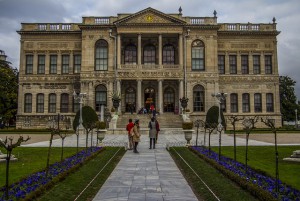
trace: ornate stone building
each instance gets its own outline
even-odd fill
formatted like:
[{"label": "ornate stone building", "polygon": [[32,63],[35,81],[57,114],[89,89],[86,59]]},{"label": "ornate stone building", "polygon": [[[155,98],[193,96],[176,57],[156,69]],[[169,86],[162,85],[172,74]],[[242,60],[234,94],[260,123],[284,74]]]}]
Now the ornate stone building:
[{"label": "ornate stone building", "polygon": [[215,11],[212,17],[187,17],[182,15],[181,8],[177,14],[166,14],[152,8],[147,8],[136,13],[130,14],[119,14],[113,17],[83,17],[81,23],[22,23],[22,28],[18,32],[21,38],[18,111],[17,124],[18,128],[29,126],[38,127],[45,127],[50,118],[59,113],[67,117],[73,117],[80,106],[72,97],[73,91],[86,93],[85,104],[91,106],[99,113],[101,104],[112,109],[112,102],[110,97],[113,92],[120,92],[122,97],[119,114],[132,110],[136,112],[143,107],[149,107],[149,103],[154,104],[160,114],[169,113],[176,115],[181,114],[180,98],[185,97],[189,98],[188,107],[191,118],[205,118],[205,114],[211,106],[216,104],[216,99],[210,94],[218,92],[228,93],[227,99],[220,104],[226,116],[234,115],[243,116],[255,115],[274,119],[277,126],[281,126],[281,120],[279,96],[279,83],[277,49],[277,38],[276,22],[263,24],[241,23],[218,23]]}]

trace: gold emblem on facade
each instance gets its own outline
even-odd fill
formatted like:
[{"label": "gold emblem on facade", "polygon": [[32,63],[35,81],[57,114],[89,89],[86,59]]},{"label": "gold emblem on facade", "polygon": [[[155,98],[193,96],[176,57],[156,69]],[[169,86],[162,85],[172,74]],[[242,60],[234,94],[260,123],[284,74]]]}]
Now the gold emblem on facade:
[{"label": "gold emblem on facade", "polygon": [[149,15],[148,16],[147,14],[146,19],[148,22],[153,22],[153,16]]}]

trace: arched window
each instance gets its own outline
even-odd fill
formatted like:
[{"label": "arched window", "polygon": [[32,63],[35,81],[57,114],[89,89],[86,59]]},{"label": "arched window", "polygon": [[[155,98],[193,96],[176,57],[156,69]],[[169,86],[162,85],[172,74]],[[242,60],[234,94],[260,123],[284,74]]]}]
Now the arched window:
[{"label": "arched window", "polygon": [[125,64],[136,64],[137,62],[137,49],[135,45],[134,44],[130,44],[126,46],[124,52],[124,60]]},{"label": "arched window", "polygon": [[107,90],[105,86],[103,85],[98,85],[95,90],[95,110],[99,112],[100,112],[101,108],[101,104],[102,105],[106,106],[107,104]]},{"label": "arched window", "polygon": [[260,93],[255,93],[254,96],[254,111],[257,112],[262,112],[262,98]]},{"label": "arched window", "polygon": [[64,93],[62,94],[61,95],[61,103],[60,112],[62,113],[66,113],[68,112],[69,102],[69,94]]},{"label": "arched window", "polygon": [[27,113],[31,113],[32,111],[32,95],[31,93],[27,93],[25,94],[24,105],[24,112]]},{"label": "arched window", "polygon": [[108,68],[108,45],[106,41],[104,40],[98,40],[95,45],[95,70],[101,71],[109,69]]},{"label": "arched window", "polygon": [[156,51],[155,46],[154,46],[151,44],[144,46],[144,55],[143,60],[144,58],[144,64],[155,64],[156,62]]},{"label": "arched window", "polygon": [[192,70],[205,70],[205,49],[203,41],[197,40],[192,43]]},{"label": "arched window", "polygon": [[49,94],[49,99],[48,104],[49,102],[48,111],[50,113],[55,113],[56,111],[56,94],[52,93],[53,94]]},{"label": "arched window", "polygon": [[193,111],[196,112],[204,112],[205,108],[205,94],[204,87],[200,85],[196,85],[193,89]]},{"label": "arched window", "polygon": [[168,44],[164,46],[163,49],[163,64],[175,64],[175,55],[174,46],[170,44]]},{"label": "arched window", "polygon": [[38,95],[37,93],[36,102],[36,112],[39,113],[43,113],[44,111],[44,94],[39,93]]}]

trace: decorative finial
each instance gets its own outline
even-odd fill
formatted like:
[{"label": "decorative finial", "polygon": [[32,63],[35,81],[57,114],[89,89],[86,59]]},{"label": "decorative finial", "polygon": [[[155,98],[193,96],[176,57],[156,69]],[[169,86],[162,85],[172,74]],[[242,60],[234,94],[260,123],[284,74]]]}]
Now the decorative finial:
[{"label": "decorative finial", "polygon": [[216,16],[217,14],[217,13],[215,9],[213,13],[215,18],[216,17],[218,16]]},{"label": "decorative finial", "polygon": [[272,20],[275,25],[276,22],[276,18],[274,16]]},{"label": "decorative finial", "polygon": [[181,5],[178,11],[179,11],[179,14],[182,14],[182,10]]}]

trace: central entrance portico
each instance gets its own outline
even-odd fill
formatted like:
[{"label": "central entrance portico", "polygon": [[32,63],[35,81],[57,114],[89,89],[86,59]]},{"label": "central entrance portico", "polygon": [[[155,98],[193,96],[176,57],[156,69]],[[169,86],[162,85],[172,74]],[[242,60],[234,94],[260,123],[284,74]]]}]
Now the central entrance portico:
[{"label": "central entrance portico", "polygon": [[180,107],[179,100],[181,87],[180,80],[136,80],[138,81],[130,80],[123,80],[121,86],[121,90],[120,88],[121,93],[124,98],[121,103],[121,110],[127,112],[139,112],[142,108],[146,108],[148,112],[150,107],[153,103],[153,105],[159,113],[169,112],[173,112],[171,113],[177,112]]}]

